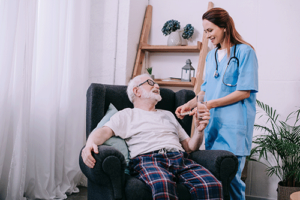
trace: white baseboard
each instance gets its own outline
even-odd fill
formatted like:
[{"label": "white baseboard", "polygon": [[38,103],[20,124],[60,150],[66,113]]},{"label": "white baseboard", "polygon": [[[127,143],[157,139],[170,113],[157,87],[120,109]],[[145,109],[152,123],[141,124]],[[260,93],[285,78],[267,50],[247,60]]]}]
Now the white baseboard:
[{"label": "white baseboard", "polygon": [[277,200],[277,198],[268,198],[262,197],[250,196],[246,195],[246,200]]}]

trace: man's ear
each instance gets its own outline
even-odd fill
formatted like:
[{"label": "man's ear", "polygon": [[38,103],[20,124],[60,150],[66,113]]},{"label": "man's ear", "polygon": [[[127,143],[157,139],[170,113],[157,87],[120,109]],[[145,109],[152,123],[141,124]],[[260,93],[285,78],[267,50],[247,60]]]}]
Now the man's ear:
[{"label": "man's ear", "polygon": [[135,95],[135,96],[140,97],[141,95],[141,94],[136,86],[135,88],[134,86],[133,91]]}]

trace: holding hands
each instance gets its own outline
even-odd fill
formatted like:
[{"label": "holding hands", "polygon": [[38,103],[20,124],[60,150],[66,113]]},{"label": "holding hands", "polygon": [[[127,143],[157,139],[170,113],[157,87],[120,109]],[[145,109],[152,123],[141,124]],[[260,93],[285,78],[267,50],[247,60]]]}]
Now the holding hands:
[{"label": "holding hands", "polygon": [[205,129],[209,122],[210,116],[210,114],[207,103],[208,103],[205,98],[205,94],[201,93],[203,94],[198,94],[197,97],[183,105],[178,107],[175,112],[176,116],[180,119],[183,119],[185,115],[194,116],[194,120],[196,127],[196,129],[200,132],[201,132]]},{"label": "holding hands", "polygon": [[[194,118],[196,129],[199,132],[201,132],[205,129],[209,122],[210,117],[210,113],[208,109],[206,108],[205,108],[200,112],[195,112]],[[196,109],[195,109],[193,110],[198,110]]]},{"label": "holding hands", "polygon": [[188,114],[190,116],[191,116],[195,114],[197,109],[193,109],[187,104],[189,103],[187,103],[183,105],[178,107],[175,112],[176,116],[180,119],[181,119],[185,118],[183,117]]}]

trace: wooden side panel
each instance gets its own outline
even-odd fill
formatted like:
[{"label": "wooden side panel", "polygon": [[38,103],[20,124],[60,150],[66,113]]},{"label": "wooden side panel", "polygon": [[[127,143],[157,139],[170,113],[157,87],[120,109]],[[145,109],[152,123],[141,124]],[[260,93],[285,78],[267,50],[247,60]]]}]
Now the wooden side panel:
[{"label": "wooden side panel", "polygon": [[[203,78],[204,67],[205,65],[205,61],[208,51],[208,38],[203,33],[202,44],[202,49],[201,47],[199,58],[197,71],[196,76],[196,81],[194,89],[195,94],[198,94],[200,92],[201,86],[201,85],[203,82],[202,78]],[[208,10],[211,10],[209,9],[213,8],[213,4],[214,3],[210,2],[208,4]]]},{"label": "wooden side panel", "polygon": [[[205,63],[206,58],[208,51],[208,38],[203,34],[201,50],[200,51],[199,59],[198,64],[196,76],[196,81],[194,87],[194,91],[196,95],[200,92],[201,86],[203,82],[203,75]],[[191,136],[193,136],[195,125],[195,120],[193,119],[191,132]],[[208,5],[208,10],[210,10],[215,5],[211,2],[209,2]]]},{"label": "wooden side panel", "polygon": [[139,46],[137,54],[132,78],[140,74],[141,74],[142,66],[145,55],[145,51],[142,51],[142,46],[147,44],[151,26],[152,20],[152,6],[150,5],[148,5],[146,9],[146,11],[143,25],[140,39]]}]

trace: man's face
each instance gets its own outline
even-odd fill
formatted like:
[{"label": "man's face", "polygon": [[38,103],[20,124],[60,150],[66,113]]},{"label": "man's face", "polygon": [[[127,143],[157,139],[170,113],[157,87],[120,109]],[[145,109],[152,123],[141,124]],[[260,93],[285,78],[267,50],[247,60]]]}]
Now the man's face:
[{"label": "man's face", "polygon": [[138,86],[139,91],[140,89],[141,94],[141,98],[146,99],[152,99],[158,102],[161,101],[162,98],[160,94],[159,85],[152,80],[151,78],[147,77],[142,77],[140,83],[142,85]]}]

